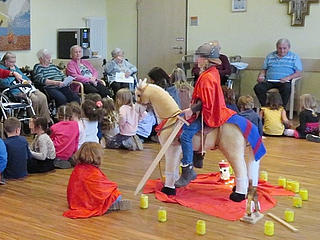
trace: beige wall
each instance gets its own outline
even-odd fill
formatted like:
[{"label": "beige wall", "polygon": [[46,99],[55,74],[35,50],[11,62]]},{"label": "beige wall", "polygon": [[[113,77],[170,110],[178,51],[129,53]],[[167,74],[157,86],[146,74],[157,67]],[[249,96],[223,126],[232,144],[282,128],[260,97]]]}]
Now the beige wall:
[{"label": "beige wall", "polygon": [[[209,40],[218,39],[222,46],[222,51],[228,55],[240,55],[246,57],[263,57],[267,54],[275,49],[275,43],[278,39],[283,37],[288,38],[291,42],[293,51],[299,54],[301,58],[305,58],[319,59],[320,55],[319,34],[320,4],[311,4],[310,16],[306,16],[305,23],[305,27],[294,27],[290,26],[290,18],[287,14],[287,4],[280,4],[278,0],[247,0],[248,3],[247,12],[231,12],[231,1],[221,0],[189,0],[189,16],[199,16],[199,26],[188,26],[188,50],[192,52],[199,44]],[[320,99],[320,93],[319,89],[320,83],[320,73],[312,72],[304,72],[304,76],[301,88],[301,93],[310,93],[315,95]],[[256,82],[258,71],[253,71],[249,70],[242,73],[242,94],[253,94],[252,88]],[[320,66],[317,66],[317,70],[320,71]]]},{"label": "beige wall", "polygon": [[293,50],[303,58],[319,58],[320,54],[319,43],[319,35],[320,3],[311,4],[310,16],[306,16],[305,27],[294,27],[290,26],[290,22],[291,18],[287,14],[287,4],[283,3],[279,3],[279,0],[247,0],[248,7],[246,12],[231,12],[231,0],[189,0],[189,16],[199,16],[199,26],[188,26],[188,49],[193,50],[204,41],[216,39],[220,40],[223,48],[223,52],[229,55],[239,54],[247,57],[264,56],[275,48],[275,41],[283,36],[291,40]]},{"label": "beige wall", "polygon": [[[245,57],[263,57],[268,53],[273,50],[276,40],[281,37],[289,38],[292,43],[292,50],[304,58],[320,59],[319,35],[318,26],[320,18],[320,3],[311,4],[310,16],[306,16],[306,27],[290,27],[290,18],[287,14],[287,4],[280,4],[278,0],[248,0],[248,8],[246,12],[231,13],[231,0],[189,0],[189,16],[199,16],[199,26],[188,27],[188,51],[193,51],[202,42],[214,39],[220,40],[223,52],[229,55],[239,54]],[[26,63],[31,66],[37,62],[35,55],[40,48],[47,47],[53,54],[54,59],[56,55],[56,32],[58,28],[85,27],[84,17],[93,16],[107,16],[107,48],[109,59],[111,50],[117,47],[123,48],[127,58],[136,65],[137,49],[137,21],[136,0],[31,0],[31,25],[32,49],[27,51],[17,51],[18,65],[23,67]],[[319,84],[320,78],[320,72],[305,72],[302,87],[302,93],[311,93],[320,98]],[[255,83],[257,71],[249,71],[242,72],[242,94],[252,93],[252,87]]]},{"label": "beige wall", "polygon": [[106,0],[52,0],[31,0],[31,50],[21,51],[15,51],[17,58],[17,65],[21,67],[22,66],[28,65],[32,67],[37,62],[36,53],[40,48],[46,48],[52,52],[52,57],[56,59],[57,45],[57,29],[62,28],[72,28],[85,27],[84,17],[97,16],[101,16],[106,17]]},{"label": "beige wall", "polygon": [[136,0],[107,0],[107,24],[108,28],[107,32],[108,36],[107,39],[108,47],[107,45],[108,52],[107,56],[109,60],[111,57],[110,53],[114,48],[118,47],[122,48],[125,52],[125,57],[129,59],[130,62],[136,65],[137,61],[137,19]]}]

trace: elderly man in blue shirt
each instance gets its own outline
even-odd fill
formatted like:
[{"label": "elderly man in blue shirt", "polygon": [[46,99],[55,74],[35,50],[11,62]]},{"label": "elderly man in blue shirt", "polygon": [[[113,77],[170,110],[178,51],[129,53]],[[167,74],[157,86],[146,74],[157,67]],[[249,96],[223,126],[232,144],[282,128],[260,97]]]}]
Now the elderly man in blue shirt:
[{"label": "elderly man in blue shirt", "polygon": [[286,106],[290,96],[291,90],[291,80],[295,78],[300,77],[302,72],[302,65],[300,57],[296,54],[290,51],[290,43],[288,39],[279,39],[276,44],[276,48],[277,50],[269,54],[265,59],[262,69],[259,74],[257,79],[258,83],[255,85],[254,90],[258,98],[261,105],[265,107],[267,98],[266,94],[269,89],[274,88],[278,89],[282,99],[283,106]]}]

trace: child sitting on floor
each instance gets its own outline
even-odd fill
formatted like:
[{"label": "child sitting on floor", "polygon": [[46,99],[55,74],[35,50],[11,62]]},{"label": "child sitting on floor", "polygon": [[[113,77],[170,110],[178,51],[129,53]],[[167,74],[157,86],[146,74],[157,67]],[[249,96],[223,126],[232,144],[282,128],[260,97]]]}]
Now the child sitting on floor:
[{"label": "child sitting on floor", "polygon": [[100,167],[103,155],[103,150],[100,144],[92,142],[85,142],[75,155],[75,160],[77,164],[74,169],[70,177],[67,189],[67,197],[69,208],[70,210],[65,211],[63,215],[70,218],[86,218],[94,216],[99,216],[104,214],[108,211],[117,210],[127,210],[131,208],[131,204],[130,200],[122,200],[121,192],[119,191],[116,183],[109,180],[99,167]]},{"label": "child sitting on floor", "polygon": [[[104,106],[100,103],[102,103],[102,97],[97,93],[90,93],[85,96],[85,100],[91,100],[99,105],[99,107]],[[102,132],[101,128],[102,120],[102,116],[100,116],[100,118],[98,122],[98,129],[97,136],[99,140],[100,142],[102,138]]]},{"label": "child sitting on floor", "polygon": [[77,121],[71,121],[72,115],[72,110],[70,106],[63,105],[58,108],[57,114],[59,122],[51,126],[51,132],[50,137],[54,144],[56,152],[56,158],[54,161],[54,166],[57,168],[63,168],[61,169],[71,168],[73,164],[73,160],[71,159],[72,155],[76,152],[78,148],[79,136],[79,130]]},{"label": "child sitting on floor", "polygon": [[245,96],[243,96],[239,97],[238,102],[237,104],[240,111],[238,114],[243,117],[244,117],[250,121],[258,127],[259,133],[261,137],[263,134],[263,126],[262,121],[259,116],[253,109],[254,105],[254,101],[252,97],[249,95]]},{"label": "child sitting on floor", "polygon": [[285,128],[285,124],[287,128],[289,128],[291,124],[287,118],[285,109],[282,106],[282,102],[281,95],[277,92],[272,92],[268,94],[267,99],[267,106],[265,107],[261,107],[260,116],[260,118],[264,120],[263,131],[265,135],[275,136],[279,136],[283,135]]},{"label": "child sitting on floor", "polygon": [[306,138],[306,135],[309,134],[315,135],[319,135],[319,124],[320,116],[316,111],[316,101],[314,97],[309,94],[305,94],[300,96],[300,107],[299,120],[300,124],[295,130],[293,129],[286,129],[284,133],[284,135],[289,136],[293,136],[296,138]]},{"label": "child sitting on floor", "polygon": [[82,120],[84,124],[85,136],[85,142],[95,142],[99,143],[98,132],[98,125],[101,120],[103,116],[103,111],[102,106],[103,108],[103,103],[100,101],[95,102],[91,100],[86,100],[82,103],[81,107],[82,111]]},{"label": "child sitting on floor", "polygon": [[85,141],[85,128],[84,123],[81,118],[81,109],[80,105],[76,102],[72,102],[67,104],[67,106],[71,108],[72,114],[71,120],[74,121],[76,121],[78,123],[79,131],[79,135],[78,150]]},{"label": "child sitting on floor", "polygon": [[0,185],[4,185],[5,183],[4,179],[3,181],[2,173],[6,167],[7,163],[7,154],[6,147],[2,139],[0,137]]},{"label": "child sitting on floor", "polygon": [[31,145],[30,150],[31,150],[32,158],[29,159],[27,163],[28,173],[41,173],[50,171],[54,169],[54,160],[56,156],[55,148],[53,143],[47,133],[48,127],[47,119],[42,117],[35,117],[29,120],[29,126],[32,134],[36,134],[35,138]]},{"label": "child sitting on floor", "polygon": [[143,143],[148,140],[149,140],[149,137],[152,132],[153,128],[153,126],[157,124],[156,116],[155,115],[153,109],[150,105],[148,105],[146,110],[147,114],[144,118],[139,121],[136,134],[140,139]]},{"label": "child sitting on floor", "polygon": [[6,146],[6,150],[8,155],[6,168],[3,173],[4,179],[18,179],[27,176],[27,162],[30,157],[31,159],[31,155],[27,141],[24,137],[20,136],[21,127],[21,123],[16,117],[10,117],[4,121],[4,130],[8,137],[4,140]]},{"label": "child sitting on floor", "polygon": [[235,112],[239,113],[239,110],[236,104],[236,100],[235,93],[233,90],[233,89],[226,87],[228,86],[223,85],[222,88],[224,96],[226,107],[235,111]]},{"label": "child sitting on floor", "polygon": [[119,115],[116,110],[115,107],[113,99],[109,97],[102,99],[103,107],[103,117],[101,125],[102,135],[103,137],[101,142],[104,141],[103,145],[105,148],[106,144],[110,141],[110,139],[118,134],[119,134],[119,125],[118,123],[119,119]]},{"label": "child sitting on floor", "polygon": [[116,106],[119,111],[119,125],[120,133],[113,137],[107,144],[107,148],[124,148],[130,150],[143,150],[143,146],[141,141],[136,134],[138,123],[139,120],[146,116],[146,112],[138,105],[134,104],[132,94],[129,89],[123,88],[118,91],[116,95]]}]

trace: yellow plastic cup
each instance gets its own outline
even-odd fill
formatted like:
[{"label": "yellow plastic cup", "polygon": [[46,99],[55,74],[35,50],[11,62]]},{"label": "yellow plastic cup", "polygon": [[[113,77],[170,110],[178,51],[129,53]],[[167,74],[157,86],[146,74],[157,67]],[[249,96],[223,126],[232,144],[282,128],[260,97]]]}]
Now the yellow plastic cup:
[{"label": "yellow plastic cup", "polygon": [[284,218],[286,222],[293,222],[294,220],[294,211],[290,209],[286,209],[284,213]]},{"label": "yellow plastic cup", "polygon": [[198,220],[196,226],[196,231],[198,235],[204,235],[206,232],[206,222],[203,220]]},{"label": "yellow plastic cup", "polygon": [[300,195],[302,200],[305,201],[309,200],[308,199],[308,190],[306,189],[300,189],[299,195]]},{"label": "yellow plastic cup", "polygon": [[266,222],[265,220],[264,229],[264,234],[268,236],[273,236],[274,234],[274,223],[271,221],[267,220]]},{"label": "yellow plastic cup", "polygon": [[164,208],[160,207],[158,211],[158,221],[161,222],[166,222],[167,220],[167,212]]},{"label": "yellow plastic cup", "polygon": [[299,193],[300,186],[299,182],[295,181],[292,181],[291,184],[291,191],[295,193]]},{"label": "yellow plastic cup", "polygon": [[278,180],[278,186],[283,186],[281,187],[286,188],[286,178],[282,177],[279,177]]},{"label": "yellow plastic cup", "polygon": [[302,206],[302,201],[301,197],[297,195],[298,196],[294,196],[293,199],[293,206],[297,208],[301,208]]},{"label": "yellow plastic cup", "polygon": [[260,171],[260,178],[259,179],[261,180],[268,181],[268,175],[267,171]]},{"label": "yellow plastic cup", "polygon": [[292,191],[292,183],[295,181],[291,180],[287,180],[286,185],[286,189],[290,191]]},{"label": "yellow plastic cup", "polygon": [[141,194],[140,201],[140,208],[145,209],[149,208],[148,207],[148,196],[144,194]]}]

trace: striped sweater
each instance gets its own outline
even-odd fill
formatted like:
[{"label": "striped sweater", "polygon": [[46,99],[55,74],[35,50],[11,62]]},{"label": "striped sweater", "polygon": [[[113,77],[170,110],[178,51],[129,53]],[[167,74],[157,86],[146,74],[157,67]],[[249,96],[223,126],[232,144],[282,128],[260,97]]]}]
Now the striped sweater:
[{"label": "striped sweater", "polygon": [[65,77],[64,73],[58,69],[58,67],[52,64],[51,64],[47,67],[45,67],[39,64],[36,64],[33,69],[34,78],[34,82],[39,85],[45,85],[47,79],[58,81],[63,81],[63,80]]}]

